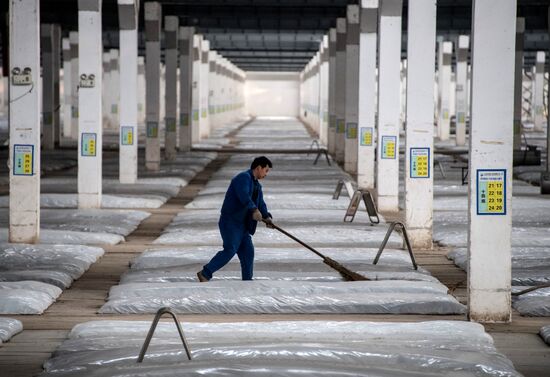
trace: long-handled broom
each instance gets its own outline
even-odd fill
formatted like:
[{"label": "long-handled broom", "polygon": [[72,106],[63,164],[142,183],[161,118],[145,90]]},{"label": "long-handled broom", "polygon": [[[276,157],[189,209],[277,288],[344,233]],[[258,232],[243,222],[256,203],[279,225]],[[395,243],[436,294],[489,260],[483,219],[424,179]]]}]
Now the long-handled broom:
[{"label": "long-handled broom", "polygon": [[265,223],[270,227],[280,232],[308,249],[323,259],[323,262],[340,273],[347,281],[364,281],[369,279],[362,275],[350,270],[334,260],[330,258],[325,256],[321,253],[315,249],[299,239],[273,223],[269,223],[264,220],[261,220]]}]

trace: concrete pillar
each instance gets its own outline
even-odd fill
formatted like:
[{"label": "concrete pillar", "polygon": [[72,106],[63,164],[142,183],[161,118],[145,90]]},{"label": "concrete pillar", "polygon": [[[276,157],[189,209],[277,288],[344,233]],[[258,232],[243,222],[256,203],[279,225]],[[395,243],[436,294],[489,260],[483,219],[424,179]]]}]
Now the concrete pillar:
[{"label": "concrete pillar", "polygon": [[534,100],[533,108],[534,110],[534,131],[542,132],[546,122],[544,111],[544,103],[543,99],[544,95],[544,83],[545,79],[544,76],[546,55],[544,51],[538,51],[536,55],[535,72]]},{"label": "concrete pillar", "polygon": [[360,9],[359,5],[347,5],[347,12],[346,56],[345,107],[345,118],[346,123],[345,144],[344,152],[345,156],[344,169],[351,174],[357,174],[358,142],[357,143],[358,117],[358,112],[359,104],[358,100],[359,84],[358,78],[359,74],[359,38],[360,32],[359,23]]},{"label": "concrete pillar", "polygon": [[[547,119],[547,157],[548,155],[550,150],[550,79],[549,81],[549,85],[547,95],[547,112],[548,110]],[[550,5],[548,8],[548,34],[550,40]],[[548,157],[546,159],[546,171],[550,173],[550,158]],[[548,51],[550,57],[550,45]]]},{"label": "concrete pillar", "polygon": [[200,84],[201,78],[201,68],[202,36],[195,34],[193,40],[193,67],[192,71],[193,75],[192,98],[192,129],[191,133],[192,137],[191,143],[197,143],[200,139],[200,101],[202,88]]},{"label": "concrete pillar", "polygon": [[63,52],[63,120],[62,135],[66,138],[71,137],[72,106],[72,91],[71,80],[72,76],[71,71],[71,52],[69,38],[63,38],[62,42]]},{"label": "concrete pillar", "polygon": [[78,56],[80,57],[78,69],[79,84],[78,103],[79,112],[78,123],[79,132],[78,143],[78,208],[100,208],[102,193],[102,135],[103,131],[102,120],[102,82],[101,78],[102,68],[102,27],[101,0],[79,0],[78,22],[79,26]]},{"label": "concrete pillar", "polygon": [[180,27],[179,32],[179,48],[180,58],[179,62],[180,72],[180,122],[179,145],[179,149],[183,151],[189,151],[191,148],[191,142],[192,138],[191,131],[191,122],[192,100],[191,96],[193,85],[193,51],[194,27]]},{"label": "concrete pillar", "polygon": [[514,81],[514,47],[517,1],[481,0],[473,0],[472,39],[472,91],[469,163],[470,180],[469,185],[468,294],[469,318],[474,321],[489,322],[507,322],[511,320],[511,219],[513,141]]},{"label": "concrete pillar", "polygon": [[517,150],[521,149],[522,119],[522,87],[523,65],[524,38],[525,26],[525,19],[522,17],[518,17],[516,21],[515,57],[514,86],[514,116],[513,114],[514,123],[513,127],[514,133],[513,147]]},{"label": "concrete pillar", "polygon": [[218,101],[219,93],[217,71],[217,62],[218,56],[215,51],[209,51],[209,77],[208,79],[209,83],[209,87],[208,110],[209,116],[211,129],[215,127],[219,124],[219,118],[216,113],[215,109]]},{"label": "concrete pillar", "polygon": [[337,21],[336,55],[335,98],[336,126],[335,145],[335,157],[336,161],[343,164],[345,159],[345,106],[346,100],[345,96],[346,72],[346,18],[338,18]]},{"label": "concrete pillar", "polygon": [[379,62],[378,69],[379,73],[378,80],[378,124],[377,143],[378,147],[377,170],[377,193],[378,209],[383,212],[395,212],[399,211],[398,204],[399,178],[399,128],[400,106],[400,75],[401,53],[401,24],[402,0],[382,0],[379,13]]},{"label": "concrete pillar", "polygon": [[146,169],[156,171],[160,170],[160,142],[159,138],[160,108],[160,52],[161,22],[162,18],[161,13],[161,6],[159,2],[145,2],[145,8],[146,46]]},{"label": "concrete pillar", "polygon": [[139,3],[134,0],[118,0],[119,20],[120,29],[119,33],[120,41],[120,68],[119,77],[120,81],[119,90],[120,105],[119,144],[119,179],[121,183],[136,183],[138,176],[138,89],[137,83],[138,73],[138,25]]},{"label": "concrete pillar", "polygon": [[328,141],[328,100],[329,82],[328,78],[329,70],[329,60],[328,37],[325,35],[321,44],[321,61],[319,78],[320,86],[320,99],[319,104],[321,120],[320,125],[319,139],[323,145],[327,145]]},{"label": "concrete pillar", "polygon": [[137,85],[138,91],[138,124],[141,125],[145,124],[145,100],[146,94],[145,65],[144,56],[138,56],[138,81]]},{"label": "concrete pillar", "polygon": [[78,136],[78,123],[79,113],[78,102],[79,68],[79,59],[78,55],[79,49],[78,45],[79,37],[78,32],[74,31],[69,33],[70,46],[71,54],[71,78],[70,82],[71,86],[71,129],[70,136],[72,140],[77,140]]},{"label": "concrete pillar", "polygon": [[329,119],[327,139],[327,148],[329,153],[333,156],[335,156],[336,128],[337,119],[335,110],[336,94],[336,44],[337,34],[335,28],[331,28],[329,31],[329,59],[328,82],[328,105]]},{"label": "concrete pillar", "polygon": [[55,133],[56,133],[53,116],[55,111],[54,98],[54,68],[53,41],[53,24],[41,24],[41,40],[42,62],[42,105],[43,123],[42,128],[43,132],[42,141],[42,145],[44,149],[54,150],[55,144]]},{"label": "concrete pillar", "polygon": [[59,145],[60,143],[62,133],[61,130],[61,119],[60,82],[61,58],[61,26],[58,24],[54,24],[53,27],[52,43],[53,65],[53,93],[54,97],[53,102],[54,107],[53,116],[53,121],[55,133],[54,140],[55,145]]},{"label": "concrete pillar", "polygon": [[458,39],[458,43],[456,51],[456,115],[455,119],[456,127],[456,143],[459,147],[465,145],[466,139],[466,122],[469,103],[468,98],[468,81],[467,77],[468,73],[468,60],[469,40],[469,36],[465,35],[460,35]]},{"label": "concrete pillar", "polygon": [[102,57],[103,63],[103,73],[102,77],[103,81],[102,110],[103,121],[105,126],[110,127],[111,123],[111,98],[113,94],[112,91],[115,89],[110,86],[112,85],[110,73],[111,69],[111,57],[110,52],[104,52]]},{"label": "concrete pillar", "polygon": [[208,77],[209,75],[209,64],[208,60],[209,48],[209,41],[204,39],[201,45],[201,74],[199,84],[201,86],[200,95],[200,138],[205,138],[209,137],[210,133],[210,127],[208,109],[209,87]]},{"label": "concrete pillar", "polygon": [[435,0],[416,0],[408,4],[407,73],[408,77],[407,88],[405,169],[405,219],[410,240],[414,248],[432,249],[433,212],[433,115],[434,111],[433,90],[433,80],[435,72],[436,5]]},{"label": "concrete pillar", "polygon": [[357,182],[360,189],[373,190],[375,185],[375,126],[376,104],[376,72],[377,50],[378,12],[379,0],[362,0],[361,4],[360,27],[359,54],[359,73],[358,80],[359,84],[358,111],[358,120],[359,128]]},{"label": "concrete pillar", "polygon": [[110,117],[110,128],[115,128],[119,127],[119,105],[120,99],[119,95],[120,91],[119,57],[119,50],[111,49],[110,54],[111,59],[110,62],[110,75],[109,82],[111,90],[110,99],[109,111]]},{"label": "concrete pillar", "polygon": [[177,83],[178,47],[179,18],[176,16],[165,16],[165,58],[166,72],[165,101],[165,158],[170,161],[175,160],[176,156],[177,136],[177,116],[178,100]]},{"label": "concrete pillar", "polygon": [[440,69],[439,73],[440,77],[440,104],[437,124],[438,136],[440,140],[448,140],[450,136],[450,103],[451,79],[452,69],[451,71],[452,53],[453,47],[452,42],[445,41],[440,45],[442,48]]},{"label": "concrete pillar", "polygon": [[37,243],[39,239],[40,227],[40,106],[41,99],[40,76],[40,15],[39,0],[30,0],[26,1],[10,0],[9,7],[9,60],[10,84],[9,121],[10,127],[9,144],[10,167],[9,222],[9,242],[26,243]]}]

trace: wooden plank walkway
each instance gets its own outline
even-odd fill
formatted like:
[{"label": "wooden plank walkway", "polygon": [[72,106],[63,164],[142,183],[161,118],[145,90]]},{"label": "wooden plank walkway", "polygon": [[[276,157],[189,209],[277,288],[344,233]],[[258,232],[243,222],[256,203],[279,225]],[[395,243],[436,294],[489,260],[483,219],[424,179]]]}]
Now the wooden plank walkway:
[{"label": "wooden plank walkway", "polygon": [[[8,316],[22,320],[25,330],[10,341],[0,347],[0,377],[34,377],[42,371],[42,364],[66,337],[72,327],[76,324],[92,320],[152,320],[153,315],[101,315],[96,312],[103,304],[111,286],[118,284],[120,276],[128,269],[130,261],[147,249],[185,204],[192,200],[213,174],[226,161],[227,157],[221,157],[212,163],[173,198],[159,209],[147,210],[152,213],[122,244],[104,247],[106,251],[105,255],[96,263],[41,316]],[[550,376],[550,348],[538,337],[537,333],[542,325],[550,323],[550,319],[521,317],[516,312],[511,324],[490,324],[485,327],[494,337],[496,346],[513,361],[517,369],[526,376],[533,377]],[[405,322],[448,319],[453,320],[465,320],[464,316],[396,315],[300,315],[296,314],[282,315],[264,315],[180,315],[181,321],[219,322],[246,321],[307,320],[347,320]],[[455,296],[463,303],[466,298],[466,274],[445,258],[446,249],[437,247],[433,250],[416,251],[417,262],[450,288]]]}]

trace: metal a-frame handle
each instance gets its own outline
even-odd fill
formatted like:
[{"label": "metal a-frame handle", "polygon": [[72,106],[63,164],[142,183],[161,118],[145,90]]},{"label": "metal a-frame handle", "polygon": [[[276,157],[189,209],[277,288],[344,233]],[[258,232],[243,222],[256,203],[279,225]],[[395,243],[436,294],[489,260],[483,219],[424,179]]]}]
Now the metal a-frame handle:
[{"label": "metal a-frame handle", "polygon": [[356,190],[352,197],[344,218],[344,222],[351,222],[353,221],[360,204],[361,199],[363,199],[369,218],[371,225],[375,225],[380,223],[380,221],[375,204],[369,191],[367,190]]},{"label": "metal a-frame handle", "polygon": [[392,222],[379,249],[377,254],[373,262],[375,266],[378,262],[380,257],[386,246],[390,236],[395,229],[399,227],[402,232],[403,237],[408,250],[411,261],[414,268],[416,270],[418,269],[418,265],[416,263],[411,245],[408,236],[406,229],[404,224],[400,222]]},{"label": "metal a-frame handle", "polygon": [[180,337],[189,360],[192,360],[190,349],[186,341],[183,331],[175,313],[168,307],[163,307],[158,310],[153,321],[139,355],[137,362],[140,363],[143,361],[144,357],[154,333],[160,319],[164,314],[170,315],[173,319],[175,323]]}]

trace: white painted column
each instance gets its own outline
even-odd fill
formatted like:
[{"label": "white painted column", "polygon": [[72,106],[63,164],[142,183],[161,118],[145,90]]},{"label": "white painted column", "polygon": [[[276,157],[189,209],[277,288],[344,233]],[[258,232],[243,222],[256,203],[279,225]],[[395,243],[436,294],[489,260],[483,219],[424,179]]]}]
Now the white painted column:
[{"label": "white painted column", "polygon": [[177,79],[178,51],[178,42],[179,20],[178,16],[165,16],[165,63],[166,67],[165,106],[165,156],[166,160],[171,161],[175,160],[176,156],[177,136],[177,114],[178,102]]},{"label": "white painted column", "polygon": [[378,94],[377,171],[377,201],[379,212],[395,212],[399,211],[398,204],[399,178],[399,128],[400,106],[400,75],[401,53],[401,24],[402,0],[382,0],[380,4],[379,17],[379,59]]},{"label": "white painted column", "polygon": [[465,145],[466,141],[466,123],[468,107],[469,103],[468,98],[468,78],[468,60],[469,40],[469,36],[465,35],[460,35],[458,39],[458,45],[456,51],[456,118],[456,143],[459,147]]},{"label": "white painted column", "polygon": [[215,111],[219,95],[218,81],[217,72],[217,62],[218,56],[215,51],[209,51],[209,87],[208,110],[209,116],[211,129],[215,128],[219,123],[219,118]]},{"label": "white painted column", "polygon": [[378,14],[378,0],[362,0],[361,4],[359,54],[359,73],[358,80],[359,84],[358,113],[358,161],[357,182],[360,189],[373,190],[375,185],[375,126],[376,104],[376,71],[377,49]]},{"label": "white painted column", "polygon": [[511,320],[511,220],[513,140],[515,26],[517,1],[481,0],[473,0],[472,41],[472,90],[469,168],[469,206],[468,267],[468,294],[469,318],[474,321],[489,322],[507,322]]},{"label": "white painted column", "polygon": [[41,39],[42,63],[42,143],[43,149],[53,150],[55,146],[55,128],[53,116],[55,110],[54,103],[54,66],[53,43],[53,24],[41,24]]},{"label": "white painted column", "polygon": [[72,104],[72,91],[71,80],[72,76],[71,71],[71,54],[69,38],[63,38],[62,42],[63,52],[63,123],[62,134],[65,139],[71,137]]},{"label": "white painted column", "polygon": [[321,60],[319,77],[320,93],[320,99],[319,104],[321,120],[320,123],[320,127],[319,138],[322,144],[327,145],[328,139],[328,98],[329,82],[328,78],[329,62],[328,37],[325,35],[321,44]]},{"label": "white painted column", "polygon": [[110,52],[111,57],[110,66],[110,84],[112,89],[110,98],[111,100],[109,111],[110,111],[110,116],[111,122],[110,124],[111,128],[118,128],[120,123],[119,120],[119,105],[120,99],[119,95],[120,91],[120,85],[119,62],[119,50],[111,49]]},{"label": "white painted column", "polygon": [[53,105],[54,109],[53,116],[54,141],[55,145],[60,145],[61,135],[62,135],[61,128],[61,118],[60,83],[61,59],[61,26],[58,24],[53,24],[53,36],[52,34],[53,41],[52,49],[53,59],[53,96],[54,94]]},{"label": "white painted column", "polygon": [[79,100],[78,101],[79,70],[79,59],[78,55],[79,49],[78,43],[79,41],[79,37],[78,32],[74,31],[69,33],[71,56],[71,78],[70,82],[71,86],[71,130],[70,135],[71,139],[76,140],[78,139],[79,132],[78,127],[79,110],[78,106]]},{"label": "white painted column", "polygon": [[10,0],[9,9],[9,50],[10,92],[9,113],[10,135],[9,141],[10,181],[9,208],[9,242],[24,243],[38,243],[40,231],[40,106],[41,99],[40,76],[40,13],[39,0],[30,0],[26,1]]},{"label": "white painted column", "polygon": [[546,118],[544,114],[544,103],[543,99],[544,95],[544,82],[545,80],[544,75],[546,55],[544,51],[538,51],[536,55],[535,72],[534,100],[533,108],[534,110],[534,131],[542,132],[546,124]]},{"label": "white painted column", "polygon": [[433,212],[433,115],[434,111],[433,90],[433,80],[435,72],[436,7],[436,2],[432,0],[417,0],[409,3],[408,11],[407,86],[405,170],[405,216],[408,235],[414,248],[432,249]]},{"label": "white painted column", "polygon": [[180,58],[179,62],[180,66],[180,116],[179,149],[183,151],[190,151],[192,137],[191,130],[192,95],[193,81],[193,51],[194,27],[180,27],[179,34],[179,48]]},{"label": "white painted column", "polygon": [[210,127],[208,109],[209,87],[208,77],[209,75],[209,64],[208,60],[209,46],[209,40],[204,39],[201,45],[201,66],[200,64],[201,74],[199,84],[201,86],[200,95],[200,139],[209,137],[210,133]]},{"label": "white painted column", "polygon": [[146,90],[145,67],[145,61],[143,56],[138,56],[138,81],[137,85],[138,91],[138,125],[144,125],[146,117],[145,112],[146,105],[145,104]]},{"label": "white painted column", "polygon": [[360,29],[359,21],[360,9],[359,5],[347,5],[347,12],[346,54],[345,109],[345,119],[346,123],[345,144],[345,158],[344,169],[351,174],[357,174],[358,142],[358,112],[359,104],[358,100],[359,84],[358,78],[359,74],[359,41]]},{"label": "white painted column", "polygon": [[451,79],[452,70],[451,72],[452,53],[453,47],[452,42],[445,41],[440,45],[442,48],[442,52],[441,56],[442,60],[439,73],[440,77],[440,110],[438,116],[437,128],[438,132],[438,136],[440,140],[448,140],[450,136],[450,103]]},{"label": "white painted column", "polygon": [[102,27],[101,0],[79,0],[78,22],[79,28],[78,54],[79,58],[78,75],[79,79],[78,106],[79,110],[78,125],[79,130],[78,145],[78,208],[100,208],[102,195],[102,136],[103,132],[102,121],[102,82],[101,78],[102,68]]},{"label": "white painted column", "polygon": [[327,141],[327,148],[330,155],[335,156],[336,130],[336,124],[337,120],[335,108],[336,98],[336,37],[337,33],[335,28],[331,28],[329,31],[329,53],[328,86],[328,105],[329,119]]},{"label": "white painted column", "polygon": [[146,169],[156,171],[160,170],[160,141],[159,137],[160,109],[160,50],[161,22],[162,18],[161,13],[161,6],[159,2],[145,2],[145,9],[146,45]]},{"label": "white painted column", "polygon": [[335,86],[336,90],[335,97],[336,127],[335,144],[335,158],[338,163],[344,163],[345,157],[345,106],[346,100],[345,95],[346,73],[346,18],[337,18],[337,25],[336,52],[336,63]]},{"label": "white painted column", "polygon": [[193,38],[193,67],[192,72],[193,76],[192,93],[192,129],[191,134],[192,138],[191,142],[196,144],[200,139],[200,106],[201,90],[202,88],[200,84],[201,78],[201,55],[202,49],[201,45],[202,41],[202,36],[194,33]]},{"label": "white painted column", "polygon": [[138,24],[139,4],[134,0],[118,0],[119,20],[120,29],[119,33],[120,41],[120,54],[119,91],[120,105],[119,144],[119,179],[121,183],[127,183],[131,184],[136,182],[138,178],[138,84],[137,80],[138,76]]},{"label": "white painted column", "polygon": [[111,69],[111,57],[110,52],[104,52],[102,57],[103,63],[103,74],[102,76],[103,82],[102,109],[102,113],[104,126],[111,127],[111,98],[113,94],[112,92],[114,88],[110,86],[112,85],[110,73]]},{"label": "white painted column", "polygon": [[515,150],[520,150],[522,142],[522,90],[523,68],[524,44],[525,20],[523,17],[518,17],[516,21],[515,57],[514,86],[514,139],[513,143]]}]

